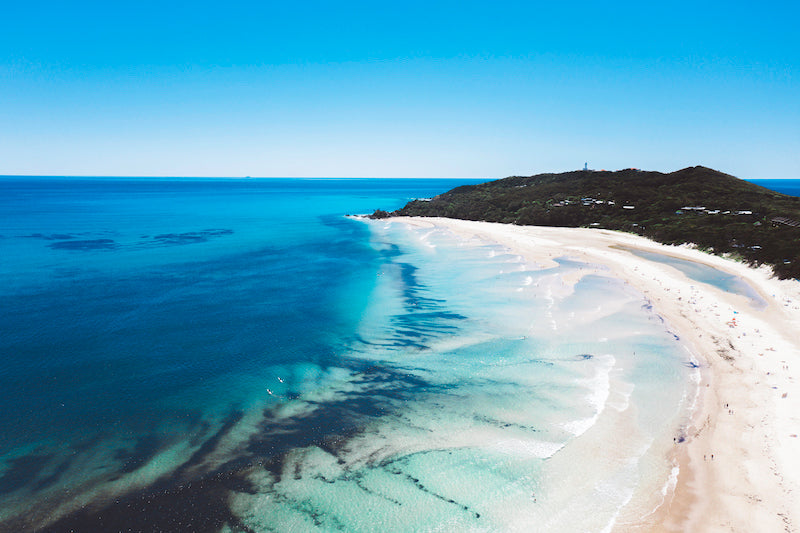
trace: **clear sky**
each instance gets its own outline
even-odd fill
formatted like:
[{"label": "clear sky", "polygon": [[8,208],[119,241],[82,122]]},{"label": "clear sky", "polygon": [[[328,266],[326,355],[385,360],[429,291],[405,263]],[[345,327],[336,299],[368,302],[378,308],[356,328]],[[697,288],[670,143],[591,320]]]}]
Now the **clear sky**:
[{"label": "clear sky", "polygon": [[669,171],[700,163],[744,178],[800,177],[800,1],[589,2],[417,2],[338,2],[304,1],[287,2],[17,1],[3,1],[0,19],[0,174],[190,176],[316,176],[501,177],[580,168],[615,169],[629,167]]}]

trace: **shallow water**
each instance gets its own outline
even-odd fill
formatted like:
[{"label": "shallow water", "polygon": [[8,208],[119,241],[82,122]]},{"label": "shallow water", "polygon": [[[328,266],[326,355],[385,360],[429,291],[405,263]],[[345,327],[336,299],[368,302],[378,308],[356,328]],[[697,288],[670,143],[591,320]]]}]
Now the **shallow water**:
[{"label": "shallow water", "polygon": [[633,520],[660,503],[661,492],[674,465],[667,459],[691,403],[691,358],[661,320],[647,309],[647,302],[618,280],[587,274],[575,287],[563,284],[562,275],[589,267],[566,259],[557,268],[541,270],[491,244],[462,242],[444,233],[410,229],[400,225],[375,223],[375,245],[390,258],[378,274],[382,279],[367,311],[354,356],[396,371],[397,387],[388,385],[392,400],[385,412],[333,451],[310,446],[292,456],[290,467],[274,477],[256,471],[260,494],[237,496],[238,511],[247,524],[261,530],[286,515],[301,529],[388,530],[530,531],[603,530],[618,520]]},{"label": "shallow water", "polygon": [[[691,356],[639,293],[594,268],[566,258],[545,270],[491,243],[461,240],[443,231],[415,230],[401,224],[350,220],[343,214],[398,207],[410,196],[430,196],[453,186],[452,182],[312,181],[255,180],[246,182],[106,183],[4,183],[3,256],[16,258],[0,266],[11,281],[4,286],[0,383],[5,391],[0,419],[0,524],[16,531],[47,524],[51,530],[347,530],[597,531],[635,518],[656,505],[673,466],[668,457],[693,399]],[[584,272],[578,284],[565,284],[563,275]]]},{"label": "shallow water", "polygon": [[750,299],[750,305],[755,308],[762,309],[767,307],[767,303],[752,286],[740,277],[725,272],[707,265],[663,254],[631,248],[624,249],[642,258],[672,266],[685,274],[690,279],[716,287],[724,291],[744,296]]}]

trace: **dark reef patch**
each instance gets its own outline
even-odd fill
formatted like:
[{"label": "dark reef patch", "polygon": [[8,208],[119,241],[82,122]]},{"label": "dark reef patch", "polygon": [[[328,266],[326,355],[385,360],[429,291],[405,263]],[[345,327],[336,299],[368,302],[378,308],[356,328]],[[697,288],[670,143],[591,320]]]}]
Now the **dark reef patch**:
[{"label": "dark reef patch", "polygon": [[9,466],[0,478],[0,495],[12,492],[24,486],[32,478],[39,477],[53,459],[52,455],[31,454],[16,458],[9,462]]},{"label": "dark reef patch", "polygon": [[182,467],[178,471],[178,473],[182,472],[185,468],[189,466],[203,463],[205,459],[216,447],[224,436],[228,434],[235,425],[245,414],[240,411],[234,411],[228,415],[220,429],[210,438],[203,443],[200,447]]},{"label": "dark reef patch", "polygon": [[172,233],[160,234],[152,236],[151,242],[158,245],[181,245],[206,242],[212,238],[230,235],[235,232],[231,229],[207,229],[199,231],[179,233]]},{"label": "dark reef patch", "polygon": [[132,451],[126,451],[120,450],[115,455],[115,459],[120,460],[123,464],[119,471],[123,473],[129,473],[134,471],[145,464],[158,453],[162,446],[161,442],[155,435],[149,434],[138,439]]},{"label": "dark reef patch", "polygon": [[[135,531],[139,532],[188,531],[207,533],[215,532],[227,525],[234,531],[251,532],[233,513],[228,506],[228,497],[231,492],[255,493],[255,489],[246,478],[246,473],[252,465],[251,461],[230,462],[210,471],[202,471],[202,465],[207,457],[242,416],[241,412],[235,411],[228,416],[219,430],[212,436],[179,468],[144,489],[91,506],[84,507],[41,529],[48,532],[79,531]],[[123,467],[123,471],[133,471],[156,453],[160,447],[154,437],[146,437],[138,441],[130,458]]]},{"label": "dark reef patch", "polygon": [[189,531],[201,533],[215,533],[227,525],[234,531],[249,533],[253,531],[245,525],[232,513],[227,504],[229,492],[240,488],[243,481],[236,471],[219,472],[182,483],[165,484],[159,491],[154,487],[120,498],[101,506],[84,508],[63,518],[40,531],[49,532],[80,531],[117,531],[144,532]]},{"label": "dark reef patch", "polygon": [[99,250],[108,250],[115,249],[118,245],[113,239],[90,239],[88,240],[62,240],[53,242],[47,245],[53,249],[86,251]]},{"label": "dark reef patch", "polygon": [[[210,465],[208,458],[242,418],[243,412],[231,411],[217,431],[205,439],[198,449],[185,463],[145,488],[126,494],[112,496],[81,508],[44,527],[26,522],[24,517],[0,525],[15,530],[31,530],[50,532],[79,531],[129,531],[133,532],[192,531],[203,533],[215,532],[226,526],[232,531],[250,533],[251,529],[239,519],[229,505],[231,494],[255,494],[264,490],[254,486],[248,478],[254,469],[266,469],[279,481],[286,472],[296,478],[304,474],[298,469],[285,469],[288,452],[310,446],[315,446],[338,458],[352,438],[362,432],[366,421],[386,414],[396,403],[422,391],[436,389],[417,377],[398,371],[353,360],[352,364],[359,367],[361,380],[369,392],[353,393],[339,401],[314,404],[317,408],[307,415],[275,420],[270,409],[266,409],[258,432],[249,438],[241,452],[221,465]],[[118,458],[125,461],[124,471],[131,471],[147,462],[160,448],[156,437],[144,437],[136,442],[131,451],[118,453]],[[30,475],[30,468],[42,470],[49,461],[47,457],[35,456],[20,461],[16,469],[17,473]],[[297,510],[310,514],[319,525],[337,521],[335,516],[329,516],[300,505]],[[441,498],[466,510],[462,504]],[[377,385],[378,393],[370,384]]]},{"label": "dark reef patch", "polygon": [[56,233],[50,234],[34,233],[29,235],[25,236],[25,238],[33,238],[52,241],[55,240],[68,240],[73,239],[77,236],[74,234],[62,234]]},{"label": "dark reef patch", "polygon": [[481,514],[468,506],[440,494],[430,489],[423,484],[420,479],[404,472],[395,466],[390,464],[385,467],[392,474],[401,476],[408,481],[418,490],[444,502],[455,506],[466,512],[470,513],[476,518],[480,518]]},{"label": "dark reef patch", "polygon": [[53,472],[37,482],[34,486],[34,490],[44,490],[55,484],[68,469],[72,465],[72,460],[64,460],[55,468]]}]

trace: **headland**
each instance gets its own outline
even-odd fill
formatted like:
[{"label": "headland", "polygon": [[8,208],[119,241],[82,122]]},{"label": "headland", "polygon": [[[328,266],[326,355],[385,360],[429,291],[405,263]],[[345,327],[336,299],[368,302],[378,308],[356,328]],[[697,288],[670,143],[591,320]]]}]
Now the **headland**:
[{"label": "headland", "polygon": [[525,177],[516,176],[475,185],[461,186],[432,198],[415,200],[393,213],[377,212],[371,216],[433,216],[521,225],[564,227],[585,227],[616,230],[637,234],[665,244],[691,243],[714,254],[732,257],[754,266],[769,265],[778,278],[800,278],[800,197],[782,194],[707,167],[695,166],[669,173],[626,169],[612,172],[587,170]]}]

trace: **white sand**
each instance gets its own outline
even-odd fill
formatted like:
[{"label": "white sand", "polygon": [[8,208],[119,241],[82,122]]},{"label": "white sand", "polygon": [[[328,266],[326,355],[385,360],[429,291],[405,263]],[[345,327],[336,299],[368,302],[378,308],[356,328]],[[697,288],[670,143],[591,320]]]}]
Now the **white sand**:
[{"label": "white sand", "polygon": [[[673,447],[680,466],[676,488],[659,510],[645,519],[616,524],[618,531],[722,531],[761,532],[800,531],[800,382],[796,378],[800,365],[800,282],[773,279],[769,268],[756,269],[686,247],[665,246],[634,235],[603,230],[575,228],[527,227],[436,218],[392,218],[419,227],[441,227],[466,238],[478,238],[497,243],[535,263],[550,267],[554,258],[566,256],[609,268],[611,275],[625,280],[648,297],[658,313],[670,324],[703,366],[701,392],[687,440]],[[744,279],[769,303],[765,309],[754,308],[748,299],[690,279],[672,266],[638,257],[621,247],[652,251],[709,265]]]}]

